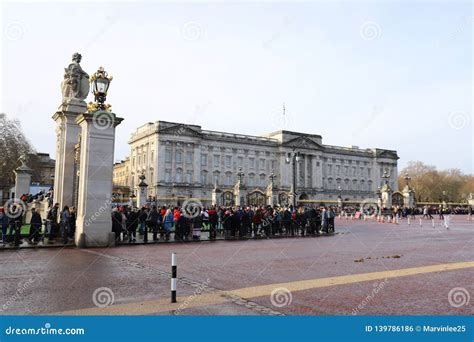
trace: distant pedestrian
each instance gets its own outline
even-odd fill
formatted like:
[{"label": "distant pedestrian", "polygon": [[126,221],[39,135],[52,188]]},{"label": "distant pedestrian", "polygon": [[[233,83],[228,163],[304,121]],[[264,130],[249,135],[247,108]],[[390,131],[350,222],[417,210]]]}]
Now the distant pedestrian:
[{"label": "distant pedestrian", "polygon": [[[168,239],[171,234],[172,229],[175,223],[174,222],[174,216],[170,209],[167,209],[165,215],[163,219],[163,226],[165,233],[166,238]],[[178,235],[178,237],[181,241],[184,237],[184,233],[182,229],[178,232],[178,227],[176,227],[176,230],[175,235]],[[184,215],[183,218],[184,220]]]},{"label": "distant pedestrian", "polygon": [[113,208],[112,211],[112,230],[115,234],[115,240],[116,242],[120,242],[121,237],[122,225],[122,216],[120,212],[119,213],[118,208]]},{"label": "distant pedestrian", "polygon": [[33,243],[37,243],[40,239],[40,235],[42,226],[42,219],[40,215],[36,210],[37,209],[33,208],[32,207],[31,214],[29,237],[29,241]]},{"label": "distant pedestrian", "polygon": [[60,229],[61,237],[63,241],[64,244],[67,244],[68,240],[69,225],[70,217],[69,207],[68,206],[64,206],[63,210],[61,211],[60,218]]},{"label": "distant pedestrian", "polygon": [[0,226],[2,235],[2,239],[1,241],[5,244],[7,241],[7,231],[9,223],[9,219],[7,215],[5,214],[4,209],[5,208],[0,208]]}]

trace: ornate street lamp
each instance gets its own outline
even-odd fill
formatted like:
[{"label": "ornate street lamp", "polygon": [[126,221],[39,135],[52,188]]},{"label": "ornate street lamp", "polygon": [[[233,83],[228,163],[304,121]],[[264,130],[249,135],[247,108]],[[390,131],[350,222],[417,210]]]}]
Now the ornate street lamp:
[{"label": "ornate street lamp", "polygon": [[292,204],[294,210],[296,208],[297,184],[297,163],[301,161],[302,157],[300,153],[300,152],[297,151],[296,152],[294,148],[293,151],[288,153],[286,158],[285,160],[287,164],[291,164],[293,172],[292,173]]},{"label": "ornate street lamp", "polygon": [[107,93],[111,82],[113,77],[108,75],[108,74],[103,67],[99,67],[98,71],[90,77],[92,85],[92,93],[94,94],[95,104],[91,103],[89,104],[91,108],[88,109],[92,110],[109,110],[110,106],[105,104]]}]

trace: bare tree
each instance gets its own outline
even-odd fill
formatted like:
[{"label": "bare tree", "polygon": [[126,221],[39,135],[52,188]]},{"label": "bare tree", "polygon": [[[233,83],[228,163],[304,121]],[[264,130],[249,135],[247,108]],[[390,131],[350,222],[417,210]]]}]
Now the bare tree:
[{"label": "bare tree", "polygon": [[0,189],[7,191],[14,183],[14,170],[20,165],[19,158],[23,155],[27,156],[35,153],[34,149],[26,138],[21,128],[19,120],[15,119],[9,119],[6,114],[0,112]]},{"label": "bare tree", "polygon": [[474,175],[464,175],[459,169],[451,169],[438,171],[435,166],[427,165],[419,161],[411,161],[406,168],[402,170],[399,176],[399,187],[403,188],[405,184],[405,173],[408,173],[412,179],[410,184],[415,190],[417,202],[440,202],[444,201],[451,202],[465,202],[469,193],[474,192]]}]

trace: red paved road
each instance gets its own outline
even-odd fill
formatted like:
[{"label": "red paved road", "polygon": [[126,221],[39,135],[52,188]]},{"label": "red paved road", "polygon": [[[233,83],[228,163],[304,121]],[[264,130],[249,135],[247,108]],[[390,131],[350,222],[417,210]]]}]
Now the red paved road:
[{"label": "red paved road", "polygon": [[[450,230],[445,230],[437,219],[435,228],[431,228],[431,222],[424,221],[421,229],[418,224],[408,226],[406,220],[397,225],[358,221],[336,221],[338,234],[330,237],[208,242],[185,244],[138,245],[104,249],[46,249],[7,251],[0,253],[1,263],[0,304],[4,314],[39,314],[94,307],[91,294],[99,287],[107,287],[113,291],[115,304],[169,298],[169,282],[168,275],[171,252],[178,251],[179,275],[189,280],[188,284],[180,283],[178,296],[192,295],[200,283],[207,281],[212,289],[225,290],[302,280],[458,262],[474,261],[473,239],[474,235],[474,221],[468,222],[465,217],[452,217]],[[263,310],[255,309],[256,304],[286,314],[335,314],[339,315],[362,314],[474,314],[473,300],[457,309],[448,302],[448,292],[455,287],[463,288],[470,297],[474,296],[474,267],[460,270],[433,273],[388,279],[374,296],[370,296],[383,280],[357,283],[293,292],[291,304],[281,307],[272,306],[269,296],[249,299],[255,306],[229,303],[183,309],[182,314],[264,314]]]}]

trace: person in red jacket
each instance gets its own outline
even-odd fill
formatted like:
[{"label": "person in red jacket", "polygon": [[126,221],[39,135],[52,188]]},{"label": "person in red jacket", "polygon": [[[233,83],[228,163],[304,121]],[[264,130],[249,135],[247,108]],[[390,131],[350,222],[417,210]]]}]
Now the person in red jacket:
[{"label": "person in red jacket", "polygon": [[175,223],[178,221],[181,215],[181,211],[177,208],[174,208],[174,212],[173,215]]}]

